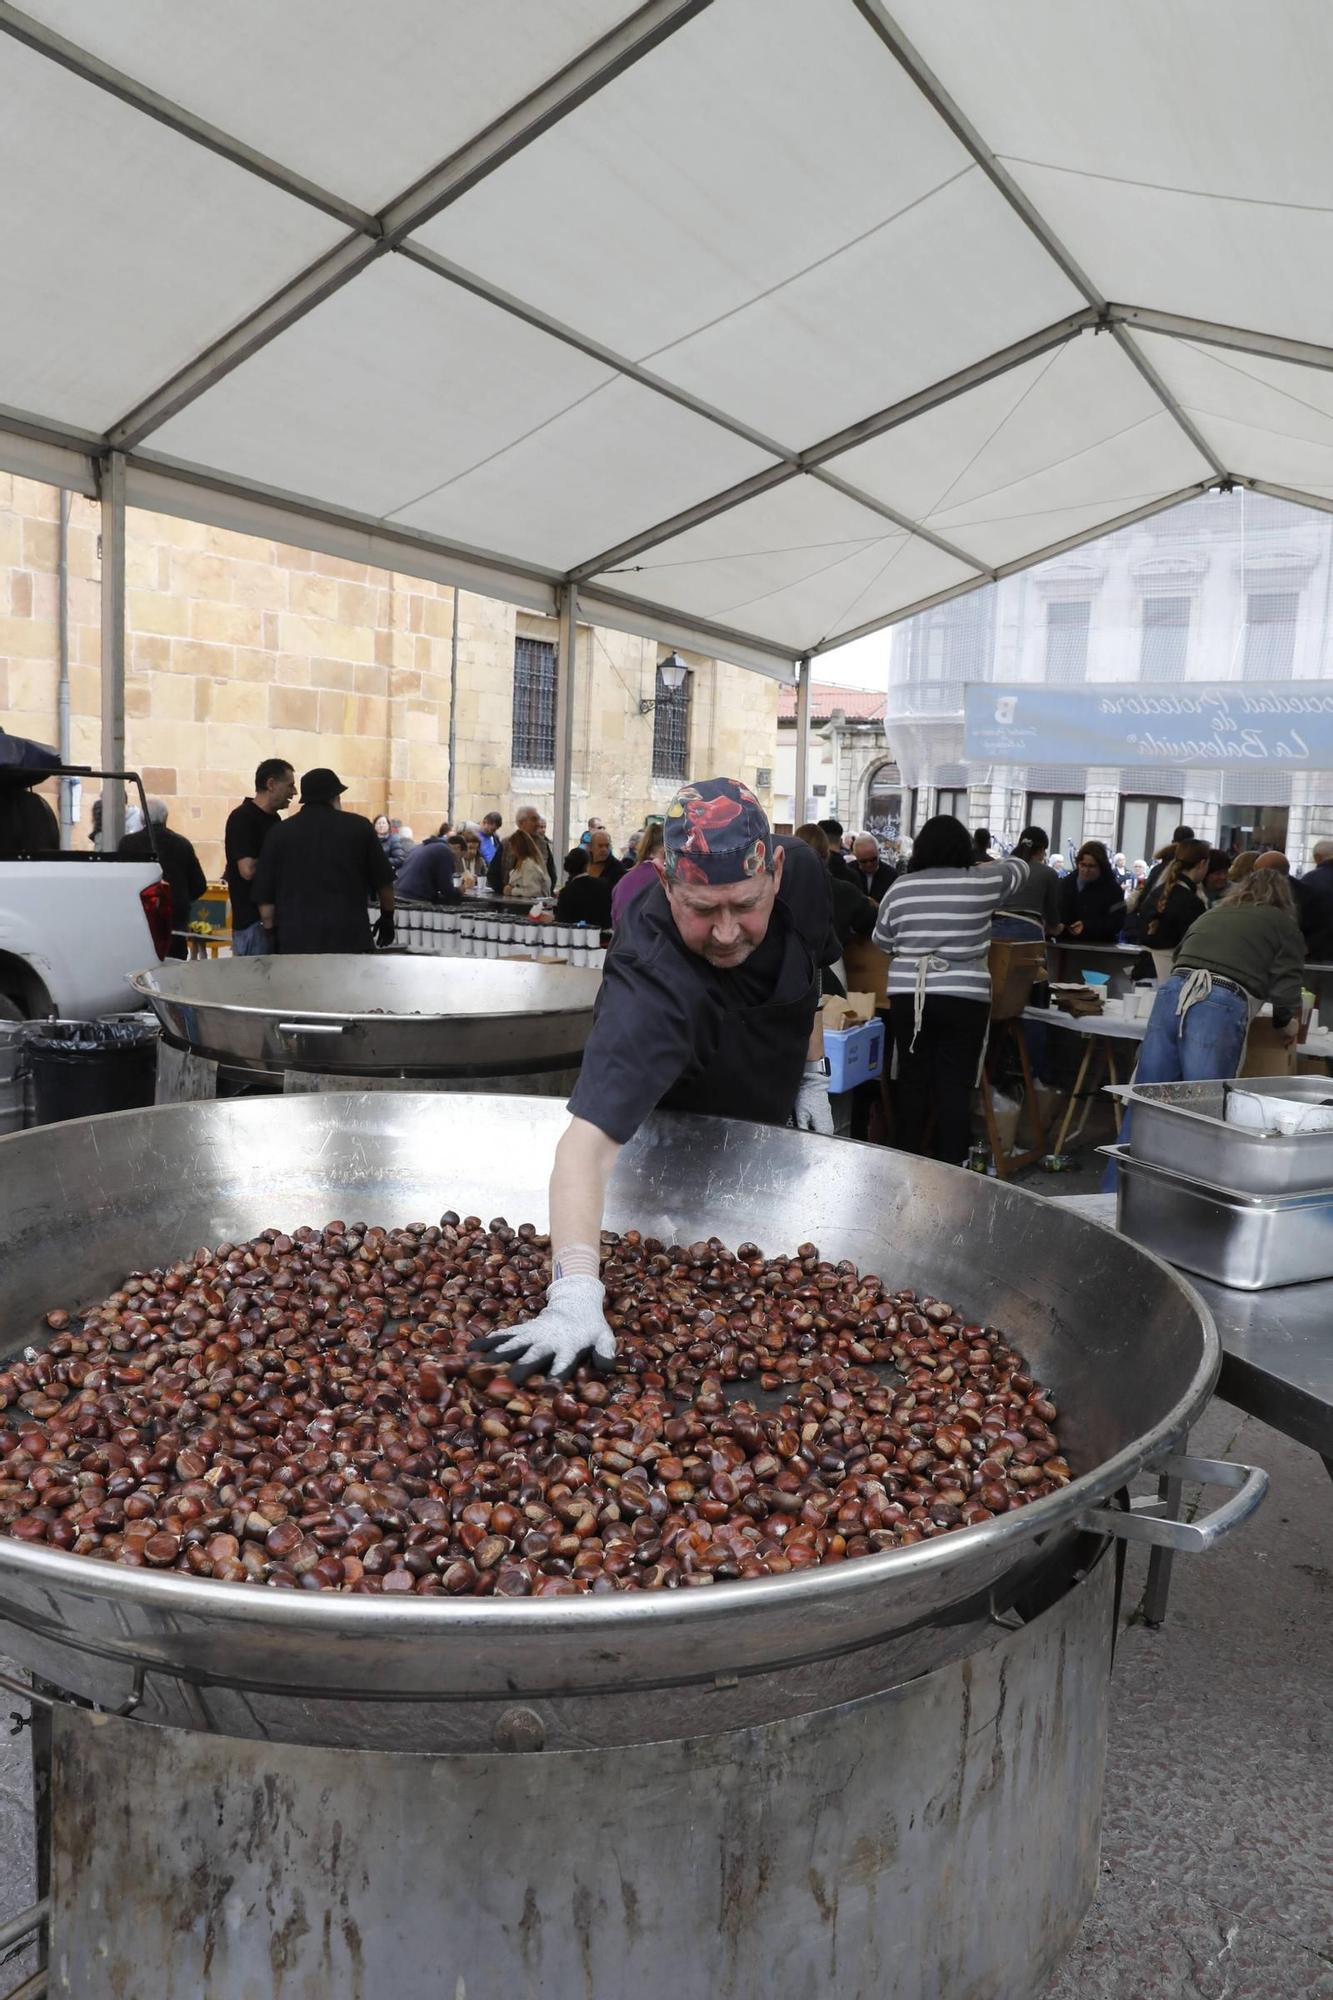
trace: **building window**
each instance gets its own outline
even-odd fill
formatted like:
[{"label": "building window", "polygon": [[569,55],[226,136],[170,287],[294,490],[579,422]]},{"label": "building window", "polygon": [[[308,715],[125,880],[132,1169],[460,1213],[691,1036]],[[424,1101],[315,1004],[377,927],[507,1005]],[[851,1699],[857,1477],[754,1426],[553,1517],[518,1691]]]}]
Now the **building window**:
[{"label": "building window", "polygon": [[1247,680],[1269,680],[1290,678],[1292,673],[1300,595],[1299,591],[1253,592],[1247,594],[1242,677]]},{"label": "building window", "polygon": [[1186,596],[1153,595],[1142,599],[1140,663],[1140,677],[1146,681],[1173,681],[1185,678],[1192,601]]},{"label": "building window", "polygon": [[966,825],[968,820],[968,792],[966,788],[956,789],[937,789],[935,811],[937,815],[951,815],[959,819]]},{"label": "building window", "polygon": [[653,778],[681,781],[688,776],[692,675],[687,673],[681,686],[674,690],[667,687],[660,662],[656,670],[652,766]]},{"label": "building window", "polygon": [[1121,797],[1116,848],[1130,861],[1141,859],[1151,861],[1154,855],[1170,841],[1176,827],[1183,820],[1183,803],[1179,798],[1135,796]]},{"label": "building window", "polygon": [[1061,684],[1081,683],[1086,681],[1091,602],[1088,598],[1050,601],[1046,608],[1046,640],[1045,677],[1048,683]]},{"label": "building window", "polygon": [[515,644],[511,758],[513,766],[538,770],[554,768],[557,667],[556,644],[519,636]]},{"label": "building window", "polygon": [[1071,858],[1083,842],[1085,799],[1083,795],[1059,794],[1029,794],[1027,798],[1026,824],[1043,827],[1049,835],[1051,854]]},{"label": "building window", "polygon": [[910,621],[909,676],[914,681],[957,683],[989,679],[993,645],[994,587],[984,587],[933,608]]},{"label": "building window", "polygon": [[919,813],[920,787],[912,787],[909,796],[908,821],[907,832],[910,836],[916,832],[918,824]]},{"label": "building window", "polygon": [[866,800],[864,829],[881,839],[898,840],[902,834],[902,787],[898,766],[890,761],[875,770],[870,780]]}]

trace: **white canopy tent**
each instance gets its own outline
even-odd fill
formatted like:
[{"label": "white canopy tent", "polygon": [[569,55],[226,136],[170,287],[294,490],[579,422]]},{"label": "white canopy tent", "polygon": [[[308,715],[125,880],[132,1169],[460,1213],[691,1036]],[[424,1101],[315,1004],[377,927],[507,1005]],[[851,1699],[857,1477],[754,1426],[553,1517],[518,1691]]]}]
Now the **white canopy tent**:
[{"label": "white canopy tent", "polygon": [[[222,9],[165,0],[0,0],[0,465],[101,497],[108,512],[104,604],[104,762],[123,754],[123,506],[139,504],[417,572],[563,616],[566,660],[576,616],[696,648],[788,680],[825,651],[1204,490],[1230,482],[1333,509],[1333,152],[1326,140],[1333,16],[1322,0],[893,0],[399,0],[232,0]],[[572,675],[559,675],[556,798],[568,801]]]}]

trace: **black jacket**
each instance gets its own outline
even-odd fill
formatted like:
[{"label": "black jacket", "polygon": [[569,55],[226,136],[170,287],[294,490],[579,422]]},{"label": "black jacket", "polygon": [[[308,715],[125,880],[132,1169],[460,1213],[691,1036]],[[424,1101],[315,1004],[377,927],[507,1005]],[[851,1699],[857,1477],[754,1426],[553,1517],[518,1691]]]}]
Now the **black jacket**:
[{"label": "black jacket", "polygon": [[554,915],[557,923],[573,925],[583,923],[600,931],[611,927],[611,899],[614,883],[608,872],[594,878],[585,872],[566,881],[557,898]]},{"label": "black jacket", "polygon": [[889,863],[880,860],[872,876],[867,877],[853,858],[846,857],[840,870],[834,869],[831,860],[830,871],[835,878],[849,882],[863,894],[872,897],[877,906],[897,878],[897,871]]},{"label": "black jacket", "polygon": [[368,903],[393,881],[392,869],[370,819],[323,804],[306,804],[295,816],[276,827],[265,843],[253,885],[255,905],[276,905],[275,946],[279,953],[359,953],[373,950]]},{"label": "black jacket", "polygon": [[1139,941],[1150,951],[1175,950],[1197,918],[1204,914],[1206,905],[1193,884],[1183,880],[1176,882],[1159,906],[1160,887],[1151,899],[1141,903]]},{"label": "black jacket", "polygon": [[1296,896],[1298,917],[1306,942],[1308,959],[1316,963],[1333,963],[1333,861],[1319,864],[1293,883]]},{"label": "black jacket", "polygon": [[[153,828],[163,875],[171,894],[173,929],[180,930],[187,926],[192,903],[207,892],[207,880],[191,841],[163,824]],[[149,831],[143,830],[123,836],[117,850],[122,856],[151,860],[154,856]],[[186,958],[188,948],[183,940],[173,939],[170,956]]]},{"label": "black jacket", "polygon": [[845,946],[851,936],[868,936],[872,934],[877,913],[877,903],[845,874],[831,878],[834,928],[840,945]]},{"label": "black jacket", "polygon": [[1061,925],[1067,927],[1077,922],[1083,926],[1078,943],[1116,943],[1126,915],[1125,894],[1113,874],[1103,875],[1080,891],[1076,870],[1067,876],[1060,883],[1059,916]]}]

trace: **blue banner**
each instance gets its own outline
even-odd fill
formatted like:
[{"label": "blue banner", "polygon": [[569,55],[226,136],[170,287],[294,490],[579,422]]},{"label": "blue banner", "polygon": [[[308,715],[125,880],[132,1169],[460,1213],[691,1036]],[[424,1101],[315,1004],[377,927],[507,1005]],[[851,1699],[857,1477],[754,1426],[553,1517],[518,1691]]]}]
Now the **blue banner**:
[{"label": "blue banner", "polygon": [[1171,764],[1215,768],[1247,763],[1282,763],[1287,769],[1333,770],[1333,681],[1123,683],[1071,685],[971,683],[965,689],[965,756],[972,761],[1023,765],[1031,763],[1110,767]]}]

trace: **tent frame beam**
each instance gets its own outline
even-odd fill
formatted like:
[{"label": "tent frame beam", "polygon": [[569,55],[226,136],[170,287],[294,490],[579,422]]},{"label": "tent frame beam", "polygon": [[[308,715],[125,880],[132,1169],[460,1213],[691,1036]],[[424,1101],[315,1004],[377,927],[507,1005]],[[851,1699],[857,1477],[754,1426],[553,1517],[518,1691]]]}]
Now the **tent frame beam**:
[{"label": "tent frame beam", "polygon": [[108,433],[113,448],[129,451],[302,317],[507,162],[712,4],[712,0],[645,0],[639,9],[557,72],[350,236],[308,267],[127,413]]},{"label": "tent frame beam", "polygon": [[[123,772],[126,768],[126,719],[125,696],[126,646],[126,465],[122,454],[112,452],[101,462],[99,487],[102,555],[100,591],[100,665],[101,763],[104,772]],[[104,854],[114,854],[125,829],[125,790],[122,782],[103,778],[100,847]]]},{"label": "tent frame beam", "polygon": [[205,120],[109,64],[6,1],[0,0],[0,32],[130,107],[274,187],[359,231],[374,234],[378,228],[374,216]]},{"label": "tent frame beam", "polygon": [[[620,564],[804,472],[818,477],[827,461],[860,444],[865,443],[1070,340],[1097,322],[1097,312],[1086,308],[979,361],[831,435],[790,460],[766,470],[684,510],[574,568],[570,573],[579,582],[610,572]],[[992,572],[983,561],[949,545],[913,521],[854,490],[854,497],[897,524],[939,545],[989,578]],[[835,477],[825,481],[847,494],[848,485]]]},{"label": "tent frame beam", "polygon": [[1113,303],[1107,309],[1113,323],[1127,328],[1204,345],[1210,345],[1324,371],[1333,371],[1333,347],[1249,330],[1211,321],[1156,311],[1150,308]]}]

